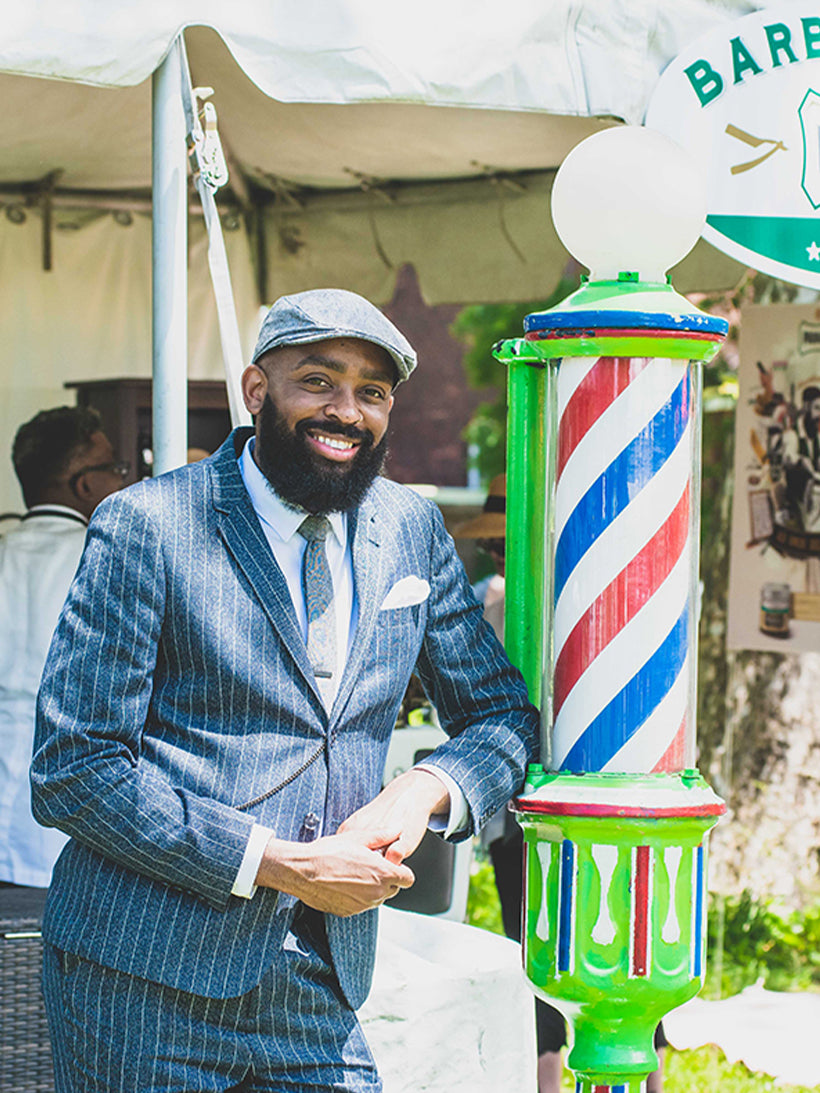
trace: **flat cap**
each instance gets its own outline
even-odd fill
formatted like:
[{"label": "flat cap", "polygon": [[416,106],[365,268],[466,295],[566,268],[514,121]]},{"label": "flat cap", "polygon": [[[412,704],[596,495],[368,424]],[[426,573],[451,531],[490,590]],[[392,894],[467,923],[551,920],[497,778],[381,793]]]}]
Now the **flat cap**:
[{"label": "flat cap", "polygon": [[303,344],[334,338],[352,337],[372,342],[387,351],[395,363],[400,382],[407,379],[416,366],[417,356],[407,339],[380,310],[363,297],[348,290],[325,288],[280,297],[271,307],[263,322],[252,358],[254,364],[264,353],[281,346]]}]

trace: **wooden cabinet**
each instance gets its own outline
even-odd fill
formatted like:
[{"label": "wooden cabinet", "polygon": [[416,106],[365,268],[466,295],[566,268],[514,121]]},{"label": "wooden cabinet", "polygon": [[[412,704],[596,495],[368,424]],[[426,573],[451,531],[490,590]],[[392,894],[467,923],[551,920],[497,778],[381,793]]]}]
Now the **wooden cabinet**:
[{"label": "wooden cabinet", "polygon": [[[152,386],[150,379],[124,379],[90,381],[68,381],[64,387],[76,390],[77,405],[94,407],[101,415],[104,430],[111,441],[118,459],[128,460],[132,468],[126,482],[130,483],[150,475],[152,471]],[[188,448],[214,452],[231,430],[225,381],[192,381],[188,383]]]}]

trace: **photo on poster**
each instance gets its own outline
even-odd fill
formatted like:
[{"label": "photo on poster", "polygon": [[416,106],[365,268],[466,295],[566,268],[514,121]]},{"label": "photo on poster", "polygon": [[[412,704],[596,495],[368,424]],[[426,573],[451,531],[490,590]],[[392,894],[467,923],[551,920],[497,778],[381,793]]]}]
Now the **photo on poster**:
[{"label": "photo on poster", "polygon": [[728,624],[728,648],[786,652],[820,651],[820,308],[816,305],[768,305],[743,308],[740,330],[739,394],[736,417]]}]

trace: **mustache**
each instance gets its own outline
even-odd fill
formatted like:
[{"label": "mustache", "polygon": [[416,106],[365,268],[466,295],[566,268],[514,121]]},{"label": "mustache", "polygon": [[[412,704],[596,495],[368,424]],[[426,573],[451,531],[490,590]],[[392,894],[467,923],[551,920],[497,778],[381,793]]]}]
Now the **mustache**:
[{"label": "mustache", "polygon": [[[315,513],[341,512],[356,508],[381,470],[386,452],[386,434],[377,445],[372,431],[335,419],[306,420],[289,429],[275,403],[268,392],[257,419],[258,438],[257,451],[259,465],[273,490],[288,505]],[[329,435],[343,436],[360,442],[358,450],[346,464],[335,466],[329,461],[316,456],[309,448],[305,434],[310,428]]]},{"label": "mustache", "polygon": [[374,437],[371,431],[367,429],[360,429],[353,425],[346,425],[340,422],[332,422],[313,420],[306,420],[298,423],[294,428],[294,432],[300,436],[306,435],[309,430],[313,429],[329,436],[336,435],[358,441],[364,446],[373,445]]}]

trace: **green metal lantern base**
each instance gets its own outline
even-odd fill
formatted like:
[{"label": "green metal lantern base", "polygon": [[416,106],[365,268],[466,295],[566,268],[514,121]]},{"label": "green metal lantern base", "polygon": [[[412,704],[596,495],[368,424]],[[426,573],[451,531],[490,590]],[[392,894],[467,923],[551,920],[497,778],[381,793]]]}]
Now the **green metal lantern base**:
[{"label": "green metal lantern base", "polygon": [[656,774],[548,774],[532,767],[524,794],[514,804],[525,836],[524,967],[533,992],[562,1011],[574,1028],[574,1045],[567,1060],[584,1088],[607,1087],[630,1093],[658,1064],[653,1045],[655,1028],[663,1015],[695,995],[703,984],[705,939],[706,835],[725,807],[696,771]]},{"label": "green metal lantern base", "polygon": [[640,1089],[647,1076],[658,1068],[659,1061],[653,1045],[655,1027],[663,1014],[652,1024],[648,1013],[640,1023],[630,1019],[605,1021],[600,1018],[577,1015],[573,1021],[574,1044],[567,1057],[567,1064],[573,1071],[582,1089],[623,1088],[631,1093]]},{"label": "green metal lantern base", "polygon": [[624,1080],[615,1085],[602,1084],[596,1081],[576,1074],[576,1093],[599,1093],[603,1090],[610,1091],[614,1093],[644,1093],[644,1078]]}]

